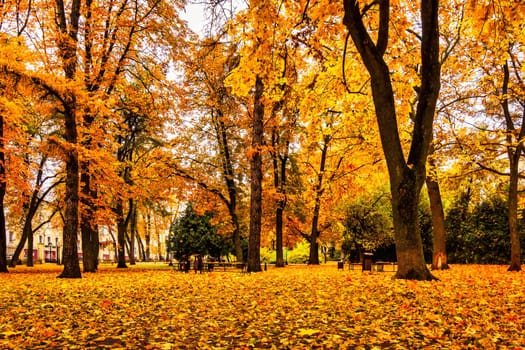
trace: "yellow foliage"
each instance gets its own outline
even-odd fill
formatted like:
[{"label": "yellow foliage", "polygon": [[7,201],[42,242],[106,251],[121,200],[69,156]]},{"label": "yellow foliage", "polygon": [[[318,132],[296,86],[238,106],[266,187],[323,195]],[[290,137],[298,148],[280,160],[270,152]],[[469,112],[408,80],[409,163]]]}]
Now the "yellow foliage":
[{"label": "yellow foliage", "polygon": [[518,349],[525,347],[525,321],[521,314],[525,301],[523,273],[509,273],[504,266],[454,266],[448,271],[435,271],[441,281],[419,282],[393,279],[390,272],[363,273],[359,270],[338,271],[334,263],[319,267],[300,266],[277,269],[270,267],[267,272],[252,274],[218,271],[202,274],[176,272],[163,265],[147,264],[120,270],[104,265],[96,274],[85,274],[83,279],[66,281],[54,278],[59,268],[48,265],[32,268],[18,267],[10,273],[0,275],[0,347],[4,349],[33,348],[79,348],[208,349],[289,348],[293,349],[438,348]]}]

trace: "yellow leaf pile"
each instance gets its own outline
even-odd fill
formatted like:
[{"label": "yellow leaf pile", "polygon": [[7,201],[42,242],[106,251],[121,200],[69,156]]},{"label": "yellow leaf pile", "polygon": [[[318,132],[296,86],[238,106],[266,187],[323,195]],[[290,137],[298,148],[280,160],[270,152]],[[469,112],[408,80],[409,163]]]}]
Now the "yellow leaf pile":
[{"label": "yellow leaf pile", "polygon": [[165,267],[153,269],[151,264],[121,270],[103,266],[98,273],[86,274],[79,280],[55,279],[60,270],[56,267],[17,268],[0,276],[0,349],[251,349],[407,349],[519,349],[525,347],[525,273],[507,273],[504,266],[455,266],[449,271],[434,272],[441,281],[425,282],[393,280],[391,273],[351,271],[338,271],[335,265],[315,267],[291,266],[255,274],[217,271],[203,274],[181,273]]}]

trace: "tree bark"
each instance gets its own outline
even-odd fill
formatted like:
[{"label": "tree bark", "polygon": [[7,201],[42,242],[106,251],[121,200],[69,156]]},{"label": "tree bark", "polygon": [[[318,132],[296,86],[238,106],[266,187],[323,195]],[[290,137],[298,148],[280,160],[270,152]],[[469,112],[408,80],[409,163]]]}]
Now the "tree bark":
[{"label": "tree bark", "polygon": [[78,152],[74,147],[77,143],[77,135],[75,109],[73,108],[65,113],[65,122],[66,140],[73,146],[67,151],[66,160],[66,177],[65,200],[65,209],[63,233],[63,261],[64,269],[58,278],[81,278],[81,274],[77,246],[79,223],[78,217],[79,213],[79,163]]},{"label": "tree bark", "polygon": [[[225,201],[233,226],[232,238],[237,261],[244,261],[241,240],[241,234],[239,222],[237,214],[237,202],[238,192],[234,178],[235,178],[231,156],[231,151],[228,142],[227,128],[222,120],[223,114],[222,110],[218,108],[212,115],[217,140],[222,159],[222,166],[223,176],[228,194],[228,200]],[[218,101],[221,103],[222,99]]]},{"label": "tree bark", "polygon": [[[433,230],[433,256],[431,270],[439,270],[450,269],[447,261],[446,244],[446,238],[445,219],[439,184],[431,175],[427,175],[426,180],[427,191],[429,198],[431,210]],[[429,158],[429,165],[433,168],[435,168],[435,162],[433,158]],[[430,152],[433,153],[433,147],[432,144]]]},{"label": "tree bark", "polygon": [[8,273],[7,260],[7,237],[5,215],[4,200],[6,192],[6,180],[5,159],[5,155],[4,151],[5,147],[4,140],[4,121],[3,114],[0,113],[0,273]]},{"label": "tree bark", "polygon": [[80,231],[81,229],[83,260],[83,272],[96,272],[98,268],[98,263],[100,244],[99,240],[98,225],[96,224],[95,211],[93,205],[92,200],[96,195],[95,191],[92,190],[91,177],[89,174],[89,161],[84,161],[82,165],[81,180],[82,187],[81,190],[82,194],[81,205],[82,205],[81,214]]},{"label": "tree bark", "polygon": [[128,267],[126,263],[125,253],[126,237],[127,221],[124,217],[124,211],[122,201],[122,199],[118,199],[115,211],[117,215],[117,268],[126,268]]},{"label": "tree bark", "polygon": [[[151,215],[149,211],[148,211],[145,218],[145,245],[144,260],[147,261],[151,261],[151,231],[152,233],[151,226]],[[160,245],[160,240],[159,243]]]},{"label": "tree bark", "polygon": [[383,57],[388,44],[390,4],[388,0],[381,0],[377,2],[379,6],[379,26],[377,40],[375,44],[363,22],[358,0],[344,0],[344,23],[370,75],[372,92],[381,141],[389,173],[391,191],[398,270],[394,277],[404,279],[429,280],[435,278],[428,269],[424,259],[422,242],[419,225],[418,210],[421,189],[426,177],[426,162],[429,146],[432,138],[434,114],[440,86],[438,11],[438,0],[429,0],[421,1],[421,24],[422,28],[421,47],[421,87],[414,122],[411,145],[407,161],[404,155],[399,134],[393,89],[389,69]]},{"label": "tree bark", "polygon": [[256,272],[261,271],[260,258],[260,244],[261,232],[262,210],[262,161],[261,148],[263,144],[263,129],[264,107],[262,100],[264,88],[264,85],[261,78],[257,75],[255,85],[253,120],[252,139],[252,145],[250,157],[251,183],[250,210],[250,222],[247,272]]},{"label": "tree bark", "polygon": [[506,61],[503,66],[504,76],[502,88],[502,96],[504,96],[501,104],[506,122],[507,136],[507,154],[509,161],[509,167],[510,173],[508,195],[508,220],[511,248],[510,265],[507,271],[521,271],[521,252],[520,235],[518,229],[518,191],[519,169],[520,159],[523,147],[522,141],[525,136],[525,106],[523,109],[520,132],[515,143],[512,139],[515,129],[508,103],[508,88],[510,75],[508,63]]},{"label": "tree bark", "polygon": [[136,261],[135,250],[137,233],[136,216],[137,211],[136,206],[133,200],[129,199],[130,207],[130,244],[129,259],[130,265],[136,265]]},{"label": "tree bark", "polygon": [[274,175],[274,188],[276,189],[278,196],[275,212],[275,223],[276,235],[275,239],[276,259],[276,267],[284,267],[285,265],[283,250],[283,215],[287,200],[286,197],[287,193],[286,192],[286,167],[288,159],[289,142],[286,141],[284,154],[282,156],[279,152],[280,139],[277,128],[274,128],[272,132],[272,146],[274,150],[272,154],[272,158]]},{"label": "tree bark", "polygon": [[321,198],[324,191],[323,188],[323,182],[329,143],[330,143],[331,138],[328,134],[323,137],[323,144],[321,152],[321,160],[318,175],[317,183],[315,189],[315,201],[312,218],[312,224],[310,238],[309,264],[319,264],[319,246],[318,241],[319,234],[318,225],[320,212],[321,202]]}]

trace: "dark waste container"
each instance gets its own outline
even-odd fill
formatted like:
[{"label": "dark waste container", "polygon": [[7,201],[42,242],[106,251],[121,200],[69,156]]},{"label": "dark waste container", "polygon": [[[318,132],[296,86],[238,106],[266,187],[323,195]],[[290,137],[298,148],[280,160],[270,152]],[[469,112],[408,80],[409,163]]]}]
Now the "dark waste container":
[{"label": "dark waste container", "polygon": [[338,261],[337,264],[338,271],[339,269],[342,270],[344,269],[344,261]]},{"label": "dark waste container", "polygon": [[362,267],[362,271],[371,271],[372,269],[372,262],[373,254],[371,253],[364,253],[363,256]]}]

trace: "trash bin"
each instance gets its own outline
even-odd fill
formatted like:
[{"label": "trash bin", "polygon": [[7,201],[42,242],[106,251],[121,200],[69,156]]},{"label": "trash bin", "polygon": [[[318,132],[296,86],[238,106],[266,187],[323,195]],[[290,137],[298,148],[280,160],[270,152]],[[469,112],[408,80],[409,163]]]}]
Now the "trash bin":
[{"label": "trash bin", "polygon": [[339,261],[338,260],[337,265],[338,270],[344,270],[344,261]]},{"label": "trash bin", "polygon": [[373,254],[368,252],[363,254],[362,269],[362,271],[371,271],[372,269],[372,262]]}]

